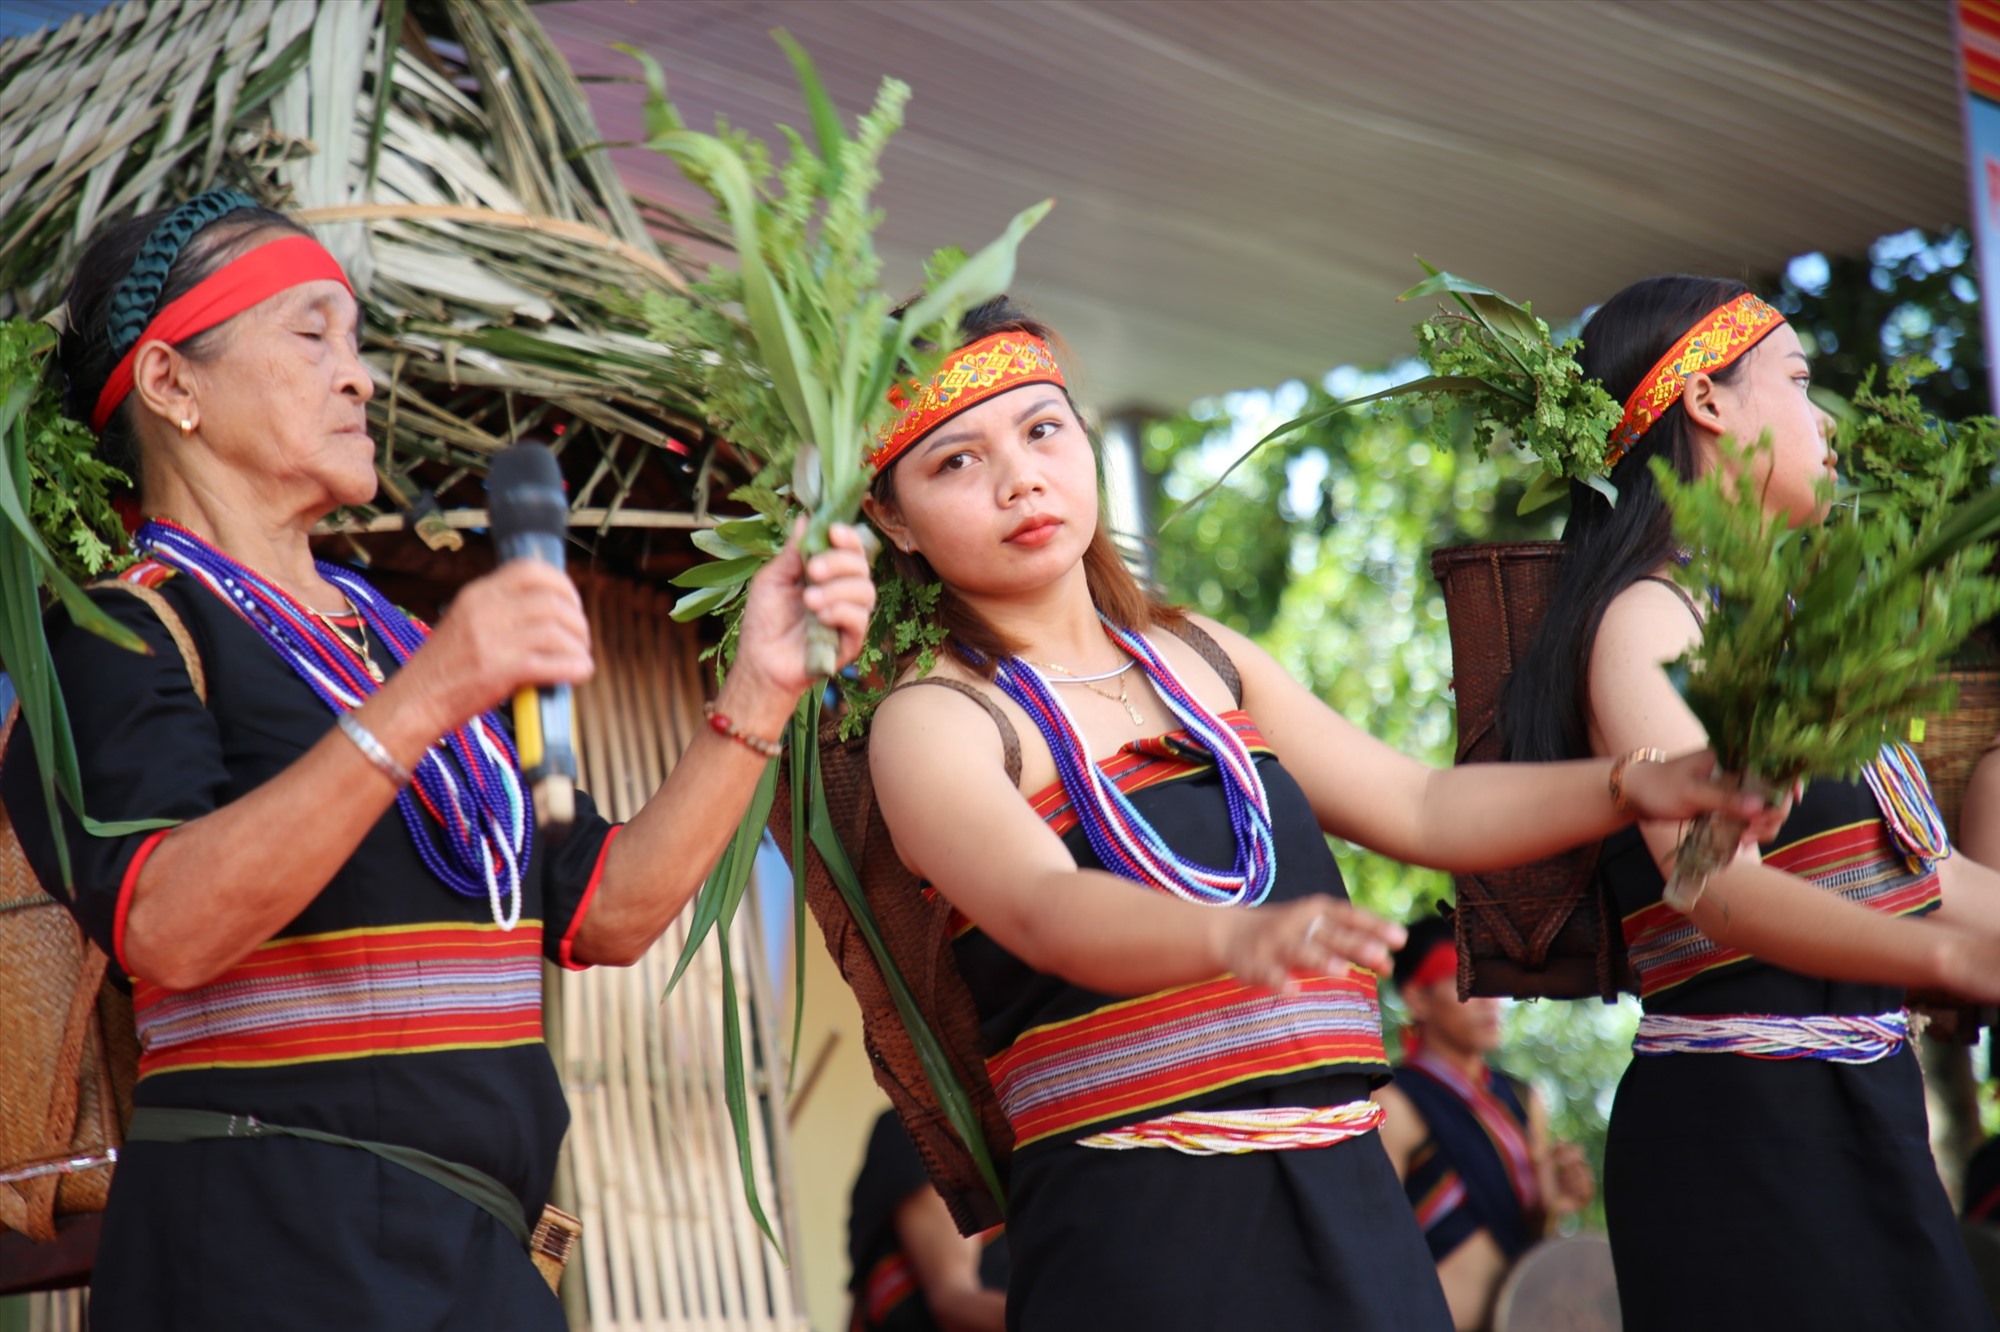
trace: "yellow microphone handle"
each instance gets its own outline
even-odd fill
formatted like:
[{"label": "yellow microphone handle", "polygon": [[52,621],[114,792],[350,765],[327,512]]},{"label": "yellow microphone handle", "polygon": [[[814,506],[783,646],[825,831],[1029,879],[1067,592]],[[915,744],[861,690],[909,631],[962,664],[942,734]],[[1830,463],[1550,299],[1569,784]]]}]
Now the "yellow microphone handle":
[{"label": "yellow microphone handle", "polygon": [[539,693],[535,686],[529,685],[518,690],[513,700],[516,745],[522,772],[531,774],[545,762],[545,747],[542,729]]}]

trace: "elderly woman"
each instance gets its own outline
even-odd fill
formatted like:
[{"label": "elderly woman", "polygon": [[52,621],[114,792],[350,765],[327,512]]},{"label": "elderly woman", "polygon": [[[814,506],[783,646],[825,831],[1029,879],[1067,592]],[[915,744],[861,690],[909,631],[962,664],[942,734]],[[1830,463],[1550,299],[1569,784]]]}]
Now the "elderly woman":
[{"label": "elderly woman", "polygon": [[579,595],[559,571],[518,561],[465,585],[434,630],[409,620],[349,570],[313,561],[307,538],[319,519],[376,491],[356,301],[338,265],[299,226],[223,190],[110,229],[86,252],[70,290],[62,357],[75,413],[93,424],[108,455],[139,469],[141,561],[122,578],[165,599],[171,628],[145,599],[99,590],[97,601],[153,648],[147,657],[59,628],[52,649],[70,708],[88,813],[97,819],[173,818],[164,832],[95,838],[63,812],[74,879],[65,890],[22,731],[6,759],[5,799],[39,874],[132,982],[143,1051],[131,1139],[116,1173],[92,1293],[96,1328],[562,1328],[562,1311],[527,1259],[519,1232],[549,1191],[567,1111],[541,1032],[541,965],[631,964],[676,916],[721,852],[802,689],[807,612],[838,628],[845,653],[856,651],[874,596],[854,533],[809,562],[787,550],[752,583],[739,656],[705,729],[639,816],[615,828],[580,794],[573,831],[558,846],[538,837],[507,728],[491,710],[522,686],[583,682],[593,667]]}]

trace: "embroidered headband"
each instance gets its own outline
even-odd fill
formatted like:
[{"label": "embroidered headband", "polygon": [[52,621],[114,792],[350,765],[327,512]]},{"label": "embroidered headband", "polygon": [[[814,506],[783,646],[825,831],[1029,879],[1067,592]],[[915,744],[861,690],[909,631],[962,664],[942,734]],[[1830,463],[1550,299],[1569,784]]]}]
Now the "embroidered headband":
[{"label": "embroidered headband", "polygon": [[1406,991],[1411,988],[1425,986],[1447,979],[1455,979],[1458,965],[1456,944],[1453,939],[1439,939],[1424,956],[1410,976],[1399,988]]},{"label": "embroidered headband", "polygon": [[260,245],[228,263],[152,316],[128,347],[106,381],[92,413],[91,428],[101,434],[114,411],[131,392],[137,349],[154,340],[177,343],[217,326],[279,292],[317,280],[335,280],[352,293],[352,288],[338,262],[314,238],[292,235]]},{"label": "embroidered headband", "polygon": [[1785,320],[1777,310],[1753,294],[1746,293],[1717,308],[1694,325],[1650,370],[1625,403],[1623,417],[1612,433],[1605,464],[1608,473],[1682,395],[1688,375],[1700,372],[1715,372],[1733,363]]},{"label": "embroidered headband", "polygon": [[909,448],[950,419],[999,394],[1026,385],[1042,383],[1064,386],[1066,382],[1049,347],[1039,338],[1026,332],[1006,331],[978,340],[952,354],[928,382],[892,386],[888,399],[899,415],[879,435],[868,462],[877,473],[889,466]]}]

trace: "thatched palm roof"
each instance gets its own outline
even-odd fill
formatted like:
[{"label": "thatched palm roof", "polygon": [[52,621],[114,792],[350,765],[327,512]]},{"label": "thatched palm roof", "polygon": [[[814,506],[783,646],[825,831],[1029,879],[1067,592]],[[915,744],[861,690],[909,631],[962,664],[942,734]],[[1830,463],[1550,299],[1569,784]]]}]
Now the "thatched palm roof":
[{"label": "thatched palm roof", "polygon": [[419,25],[398,0],[161,0],[115,6],[0,46],[0,316],[47,313],[84,244],[102,222],[226,182],[309,220],[353,276],[367,315],[366,351],[379,385],[371,413],[380,449],[381,494],[370,510],[345,516],[346,530],[401,528],[399,512],[434,490],[454,527],[480,525],[484,458],[522,433],[544,432],[565,452],[578,525],[658,527],[699,523],[714,445],[626,302],[643,292],[684,286],[683,262],[655,237],[686,222],[640,209],[611,170],[580,87],[521,0],[439,0]]}]

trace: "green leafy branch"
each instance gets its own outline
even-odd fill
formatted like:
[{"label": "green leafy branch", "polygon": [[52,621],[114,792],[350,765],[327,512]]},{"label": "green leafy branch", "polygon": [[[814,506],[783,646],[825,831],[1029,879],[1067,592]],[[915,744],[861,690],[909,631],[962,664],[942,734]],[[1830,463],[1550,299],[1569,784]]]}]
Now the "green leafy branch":
[{"label": "green leafy branch", "polygon": [[[848,130],[803,49],[782,31],[773,34],[794,66],[813,137],[780,126],[787,156],[778,168],[767,145],[722,123],[712,135],[690,130],[671,101],[658,63],[634,48],[649,89],[645,112],[648,146],[669,155],[714,198],[734,244],[736,268],[715,268],[685,295],[651,294],[640,303],[652,335],[696,394],[708,424],[757,465],[753,480],[732,495],[755,513],[693,538],[712,560],[673,579],[687,591],[672,611],[676,620],[720,613],[728,622],[717,654],[720,671],[734,655],[748,581],[783,545],[797,516],[805,517],[804,553],[824,550],[831,525],[856,521],[870,478],[867,453],[891,414],[888,393],[897,379],[926,379],[953,347],[965,309],[1002,293],[1012,281],[1018,244],[1053,205],[1048,200],[1018,214],[999,238],[969,258],[956,248],[938,251],[928,266],[926,291],[895,317],[872,239],[882,215],[871,203],[882,153],[901,123],[909,88],[885,78],[870,109]],[[880,940],[880,931],[832,825],[817,763],[822,690],[804,697],[788,732],[795,920],[803,920],[807,846],[816,847],[876,956],[949,1120],[999,1192],[974,1106]],[[748,1138],[748,1097],[728,933],[748,885],[758,843],[776,802],[777,766],[773,762],[715,870],[699,892],[675,982],[711,932],[723,947],[725,1085],[747,1201],[761,1228],[777,1242],[758,1198]],[[900,653],[919,646],[932,657],[943,635],[936,623],[936,594],[888,580],[884,586],[845,726],[859,726],[886,684]],[[837,635],[815,621],[809,630],[808,670],[828,678],[837,666]],[[803,969],[803,939],[794,954]]]},{"label": "green leafy branch", "polygon": [[[1796,780],[1855,774],[1915,717],[1950,706],[1952,689],[1943,670],[1968,633],[2000,610],[2000,582],[1987,573],[2000,523],[2000,490],[1917,515],[1894,508],[1864,516],[1840,507],[1823,523],[1789,527],[1781,516],[1767,515],[1752,477],[1769,444],[1742,451],[1723,441],[1725,463],[1694,482],[1682,482],[1662,459],[1652,467],[1689,560],[1674,576],[1707,608],[1700,642],[1669,670],[1678,689],[1707,732],[1721,769],[1754,791],[1783,791]],[[1690,887],[1733,858],[1741,822],[1704,816],[1681,850],[1668,901],[1691,904]],[[1971,436],[1944,442],[1933,429],[1933,447],[1962,455],[1939,464],[1941,476],[1963,467]]]},{"label": "green leafy branch", "polygon": [[1568,480],[1581,481],[1616,501],[1616,491],[1604,477],[1609,434],[1621,417],[1622,407],[1579,367],[1577,339],[1555,340],[1547,323],[1534,315],[1530,304],[1517,304],[1492,289],[1442,271],[1419,259],[1428,277],[1398,298],[1403,301],[1445,295],[1456,309],[1442,309],[1415,326],[1419,356],[1433,373],[1400,385],[1312,410],[1273,429],[1235,459],[1212,484],[1175,512],[1169,523],[1189,512],[1223,486],[1234,471],[1266,444],[1363,406],[1392,399],[1413,398],[1440,411],[1453,408],[1471,413],[1473,446],[1482,460],[1497,446],[1510,445],[1538,460],[1542,469],[1522,499],[1519,511],[1525,514],[1560,497]]},{"label": "green leafy branch", "polygon": [[[866,461],[871,442],[890,414],[886,395],[899,375],[926,377],[949,348],[965,308],[1003,292],[1012,281],[1018,243],[1053,205],[1048,200],[1018,214],[999,238],[971,258],[946,250],[932,260],[928,289],[896,319],[891,298],[879,289],[880,264],[872,239],[882,215],[870,202],[883,150],[902,122],[908,86],[887,78],[850,135],[804,50],[781,30],[774,35],[794,66],[812,125],[813,142],[782,126],[788,156],[774,174],[767,147],[724,124],[712,135],[689,130],[671,101],[658,63],[635,49],[650,89],[645,111],[648,146],[666,153],[714,197],[735,242],[737,269],[712,272],[693,299],[657,295],[649,305],[656,337],[682,346],[712,425],[759,463],[759,477],[744,498],[776,520],[788,509],[807,515],[806,554],[824,550],[829,526],[856,520],[869,479]],[[735,603],[755,566],[739,565],[729,578],[698,571],[701,593],[675,608],[684,619]],[[817,674],[833,675],[838,644],[834,634],[816,626],[810,663]]]},{"label": "green leafy branch", "polygon": [[1888,368],[1885,387],[1877,389],[1874,367],[1866,373],[1839,428],[1837,449],[1859,489],[1862,503],[1878,512],[1900,513],[1922,530],[1934,525],[1955,505],[1992,484],[1995,466],[2000,460],[2000,421],[1988,415],[1948,423],[1927,410],[1912,390],[1913,383],[1936,373],[1936,366],[1924,358],[1911,358]]},{"label": "green leafy branch", "polygon": [[47,325],[21,320],[0,321],[0,443],[5,465],[0,467],[0,665],[12,681],[34,747],[45,806],[56,823],[55,847],[65,884],[72,880],[68,847],[56,812],[58,796],[91,835],[112,837],[171,825],[173,820],[97,821],[85,814],[78,760],[60,683],[55,675],[43,618],[45,592],[60,602],[75,624],[131,651],[149,653],[144,641],[93,603],[76,581],[108,568],[121,528],[109,502],[110,490],[127,479],[95,456],[95,438],[60,412],[48,365],[57,336]]}]

